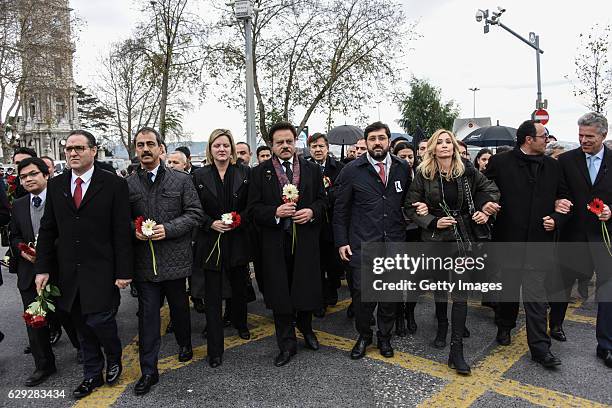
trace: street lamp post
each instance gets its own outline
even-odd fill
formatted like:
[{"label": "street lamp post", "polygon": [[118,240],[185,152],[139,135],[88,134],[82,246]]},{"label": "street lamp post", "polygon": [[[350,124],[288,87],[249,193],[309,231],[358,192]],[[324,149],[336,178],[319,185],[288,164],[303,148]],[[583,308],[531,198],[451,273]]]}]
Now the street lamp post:
[{"label": "street lamp post", "polygon": [[381,120],[380,113],[380,103],[383,101],[376,101],[377,105],[378,119],[379,122]]},{"label": "street lamp post", "polygon": [[473,92],[473,117],[475,120],[476,116],[476,112],[475,108],[476,104],[476,92],[480,90],[479,88],[475,87],[471,88],[468,89]]},{"label": "street lamp post", "polygon": [[[234,3],[234,13],[236,18],[244,23],[245,37],[245,52],[246,74],[246,124],[247,142],[252,150],[256,150],[257,146],[256,136],[255,119],[254,81],[253,53],[252,52],[252,28],[253,8],[251,0],[239,0]],[[251,160],[256,160],[255,154]]]},{"label": "street lamp post", "polygon": [[507,10],[502,8],[498,7],[498,12],[491,12],[491,17],[489,17],[489,10],[478,10],[475,17],[477,22],[481,22],[484,21],[484,34],[489,33],[489,25],[497,25],[499,26],[517,38],[532,48],[536,51],[537,83],[537,92],[536,109],[547,109],[547,100],[542,100],[540,69],[540,54],[545,53],[539,46],[539,37],[535,32],[530,32],[529,39],[526,39],[505,25],[500,20],[500,16]]}]

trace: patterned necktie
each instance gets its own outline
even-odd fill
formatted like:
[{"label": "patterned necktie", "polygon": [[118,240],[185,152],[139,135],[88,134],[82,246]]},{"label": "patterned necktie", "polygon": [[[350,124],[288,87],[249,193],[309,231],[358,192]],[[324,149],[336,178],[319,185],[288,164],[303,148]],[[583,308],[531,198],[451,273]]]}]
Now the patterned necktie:
[{"label": "patterned necktie", "polygon": [[154,173],[152,172],[147,172],[147,178],[150,184],[153,184],[154,182]]},{"label": "patterned necktie", "polygon": [[379,169],[378,173],[383,184],[384,185],[386,185],[386,176],[384,163],[380,162],[378,163],[376,163],[379,168]]},{"label": "patterned necktie", "polygon": [[81,184],[82,186],[83,180],[79,177],[77,177],[75,181],[76,186],[75,189],[73,197],[74,202],[75,206],[78,210],[82,201],[82,189]]},{"label": "patterned necktie", "polygon": [[597,171],[595,166],[595,162],[599,159],[597,156],[591,156],[587,159],[589,160],[588,167],[588,169],[590,177],[592,184],[594,184],[597,176]]},{"label": "patterned necktie", "polygon": [[38,196],[34,196],[32,199],[33,204],[35,208],[39,208],[42,202],[42,199]]}]

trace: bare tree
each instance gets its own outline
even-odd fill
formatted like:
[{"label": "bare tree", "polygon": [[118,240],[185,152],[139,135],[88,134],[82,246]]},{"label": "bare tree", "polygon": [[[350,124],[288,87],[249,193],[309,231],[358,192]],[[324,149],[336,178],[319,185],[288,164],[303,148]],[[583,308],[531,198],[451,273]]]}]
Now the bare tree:
[{"label": "bare tree", "polygon": [[[397,58],[401,46],[413,38],[413,26],[407,26],[400,5],[392,0],[333,0],[329,1],[285,0],[255,0],[256,10],[253,20],[253,45],[255,85],[259,132],[266,139],[270,119],[295,120],[301,130],[314,112],[327,112],[329,124],[334,112],[347,112],[358,109],[368,102],[373,92],[381,92],[396,81],[398,70]],[[218,82],[226,85],[222,98],[231,105],[243,104],[242,95],[244,63],[243,38],[238,31],[231,39],[221,38],[211,48],[209,71]],[[231,11],[226,9],[219,23],[219,30],[231,23]]]},{"label": "bare tree", "polygon": [[609,36],[612,28],[609,24],[602,28],[596,24],[590,30],[587,34],[580,33],[580,44],[578,48],[578,52],[574,60],[575,72],[578,83],[574,85],[574,95],[581,97],[586,101],[586,106],[590,109],[605,114],[605,110],[612,94],[612,66],[608,58],[608,51],[610,44],[610,40]]},{"label": "bare tree", "polygon": [[138,25],[137,35],[144,40],[136,44],[148,59],[155,75],[159,75],[161,82],[160,88],[158,120],[161,135],[164,139],[169,129],[169,117],[174,120],[178,117],[175,111],[173,115],[169,115],[169,108],[172,98],[179,98],[186,91],[202,90],[202,63],[204,56],[204,49],[206,38],[206,26],[195,10],[194,1],[184,0],[140,0],[145,20]]}]

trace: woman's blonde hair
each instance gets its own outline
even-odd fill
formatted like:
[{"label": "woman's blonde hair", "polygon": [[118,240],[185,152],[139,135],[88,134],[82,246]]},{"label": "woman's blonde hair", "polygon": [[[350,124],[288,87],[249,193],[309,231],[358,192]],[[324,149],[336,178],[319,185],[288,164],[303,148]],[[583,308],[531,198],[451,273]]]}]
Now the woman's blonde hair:
[{"label": "woman's blonde hair", "polygon": [[231,152],[230,159],[231,164],[235,164],[237,160],[237,155],[234,141],[230,130],[224,129],[214,129],[209,138],[207,147],[206,156],[208,164],[214,164],[214,159],[212,155],[212,146],[215,140],[220,137],[225,136],[229,139],[231,148]]},{"label": "woman's blonde hair", "polygon": [[425,179],[433,180],[440,169],[435,156],[435,150],[439,139],[442,135],[446,134],[450,135],[453,146],[453,153],[450,172],[444,177],[448,180],[462,176],[465,171],[465,166],[459,152],[459,146],[456,137],[452,132],[445,129],[438,129],[428,140],[426,149],[421,163],[418,167]]}]

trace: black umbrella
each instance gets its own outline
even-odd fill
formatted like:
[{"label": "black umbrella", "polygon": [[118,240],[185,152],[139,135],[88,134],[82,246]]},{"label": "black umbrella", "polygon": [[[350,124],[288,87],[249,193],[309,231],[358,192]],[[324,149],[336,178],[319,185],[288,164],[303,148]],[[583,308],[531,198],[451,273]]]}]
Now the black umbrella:
[{"label": "black umbrella", "polygon": [[516,129],[511,127],[497,125],[495,126],[487,126],[476,129],[467,135],[463,140],[463,142],[469,145],[484,147],[499,146],[507,145],[514,146],[516,143]]},{"label": "black umbrella", "polygon": [[327,135],[328,140],[330,144],[341,145],[352,145],[356,143],[358,139],[363,138],[363,131],[359,128],[355,126],[349,125],[342,125],[334,128],[329,131]]}]

